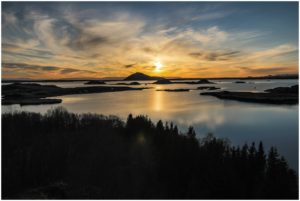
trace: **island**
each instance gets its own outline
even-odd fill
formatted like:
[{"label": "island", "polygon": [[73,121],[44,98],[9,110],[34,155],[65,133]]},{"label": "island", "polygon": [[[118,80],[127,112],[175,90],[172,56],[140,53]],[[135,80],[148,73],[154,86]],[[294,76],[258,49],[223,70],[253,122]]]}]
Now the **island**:
[{"label": "island", "polygon": [[159,80],[164,78],[161,77],[155,77],[144,74],[144,73],[137,72],[135,73],[130,75],[124,79],[124,81],[135,80]]},{"label": "island", "polygon": [[164,78],[164,79],[157,80],[157,81],[152,84],[216,84],[206,79],[201,79],[198,81],[188,81],[180,82],[176,81],[178,82],[174,81],[172,82],[169,80]]},{"label": "island", "polygon": [[[155,80],[157,81],[151,84],[215,84],[215,83],[210,81],[207,79],[200,79],[197,81],[185,81],[179,82],[174,80],[178,80],[176,79],[169,79],[162,77],[160,77],[150,76],[143,73],[137,72],[130,75],[124,79],[123,79],[124,81],[135,80],[145,80],[143,81],[151,80]],[[127,85],[129,84],[123,83],[116,83],[119,85]],[[170,81],[173,80],[175,81]],[[188,80],[187,78],[186,80]]]},{"label": "island", "polygon": [[268,93],[258,92],[259,93],[250,92],[232,92],[228,91],[212,92],[204,92],[200,94],[203,95],[209,95],[222,99],[236,100],[246,102],[262,103],[273,104],[298,104],[298,85],[293,85],[295,86],[287,87],[280,87],[272,89],[264,90]]},{"label": "island", "polygon": [[111,92],[121,91],[136,90],[142,90],[147,88],[116,87],[106,86],[80,87],[70,88],[63,88],[53,85],[44,85],[33,83],[24,84],[22,83],[15,83],[11,84],[2,86],[2,105],[9,105],[14,104],[27,105],[50,104],[62,103],[62,99],[50,99],[47,97],[53,97],[65,95],[80,94],[96,93]]},{"label": "island", "polygon": [[235,81],[234,83],[239,84],[243,84],[247,82],[243,81]]},{"label": "island", "polygon": [[91,80],[93,81],[89,81],[83,84],[87,85],[94,85],[103,84],[107,84],[105,82],[96,80]]},{"label": "island", "polygon": [[206,90],[204,89],[209,90],[216,90],[221,89],[219,87],[209,86],[200,86],[202,87],[197,87],[198,90]]},{"label": "island", "polygon": [[173,92],[186,92],[191,90],[189,89],[159,89],[155,91],[160,91]]},{"label": "island", "polygon": [[174,84],[174,83],[167,79],[161,79],[159,80],[158,80],[152,84]]},{"label": "island", "polygon": [[294,85],[290,87],[278,87],[271,89],[264,90],[267,92],[273,93],[286,94],[298,94],[298,89],[299,89],[298,85]]},{"label": "island", "polygon": [[215,83],[210,81],[206,79],[201,79],[197,81],[188,81],[180,82],[176,81],[178,82],[174,81],[170,83],[172,84],[215,84]]},{"label": "island", "polygon": [[201,79],[197,82],[195,83],[198,84],[216,84],[206,79]]}]

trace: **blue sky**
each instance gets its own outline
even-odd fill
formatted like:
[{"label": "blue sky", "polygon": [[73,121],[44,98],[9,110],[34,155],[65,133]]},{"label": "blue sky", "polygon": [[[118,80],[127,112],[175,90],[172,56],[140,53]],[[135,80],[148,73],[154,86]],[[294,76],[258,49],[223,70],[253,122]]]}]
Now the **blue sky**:
[{"label": "blue sky", "polygon": [[[30,2],[2,2],[2,77],[7,78],[55,78],[125,76],[135,71],[139,71],[154,75],[198,77],[211,77],[260,75],[294,73],[298,73],[298,2]],[[161,63],[158,70],[156,63]]]}]

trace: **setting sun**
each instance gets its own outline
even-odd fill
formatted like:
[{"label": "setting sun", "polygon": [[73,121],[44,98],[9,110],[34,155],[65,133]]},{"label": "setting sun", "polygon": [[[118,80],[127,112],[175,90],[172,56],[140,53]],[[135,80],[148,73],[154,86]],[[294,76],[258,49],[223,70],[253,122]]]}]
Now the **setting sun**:
[{"label": "setting sun", "polygon": [[155,72],[160,72],[162,67],[162,65],[160,61],[158,59],[157,62],[156,60],[154,64],[155,68]]}]

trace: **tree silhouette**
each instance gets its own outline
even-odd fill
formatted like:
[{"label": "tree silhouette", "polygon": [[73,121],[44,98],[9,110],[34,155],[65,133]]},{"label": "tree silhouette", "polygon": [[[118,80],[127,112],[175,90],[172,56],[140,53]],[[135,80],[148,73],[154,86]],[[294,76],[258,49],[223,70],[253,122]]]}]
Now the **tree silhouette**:
[{"label": "tree silhouette", "polygon": [[272,147],[266,156],[262,141],[257,148],[255,143],[245,144],[241,148],[232,146],[228,139],[220,139],[211,134],[197,140],[195,130],[191,126],[186,133],[181,133],[173,122],[164,124],[161,120],[155,124],[146,116],[134,116],[130,114],[125,122],[114,116],[106,116],[94,114],[75,114],[67,112],[63,107],[48,111],[45,115],[25,112],[2,114],[2,198],[7,199],[140,199],[283,199],[298,199],[298,175],[288,167],[286,160],[278,154],[277,148]]}]

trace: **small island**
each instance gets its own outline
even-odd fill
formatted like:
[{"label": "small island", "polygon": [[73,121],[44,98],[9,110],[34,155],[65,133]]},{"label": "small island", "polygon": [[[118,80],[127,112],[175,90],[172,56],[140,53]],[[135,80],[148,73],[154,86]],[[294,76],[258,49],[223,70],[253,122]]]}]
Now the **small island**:
[{"label": "small island", "polygon": [[228,91],[212,92],[204,92],[200,94],[203,95],[209,95],[222,99],[236,100],[244,102],[264,103],[271,104],[298,104],[298,85],[293,85],[295,86],[287,87],[280,87],[272,89],[264,90],[269,93],[258,92],[260,93],[246,92],[232,92]]},{"label": "small island", "polygon": [[189,89],[159,89],[155,91],[160,91],[173,92],[186,92],[191,90]]},{"label": "small island", "polygon": [[92,80],[93,81],[89,81],[83,84],[88,85],[97,85],[102,84],[100,85],[105,84],[106,84],[106,83],[102,81]]},{"label": "small island", "polygon": [[195,83],[200,84],[216,84],[206,79],[202,79],[197,82]]},{"label": "small island", "polygon": [[158,80],[152,84],[174,84],[174,83],[167,79],[161,79],[159,80]]},{"label": "small island", "polygon": [[210,81],[206,79],[201,79],[197,81],[191,81],[177,82],[173,82],[171,83],[178,84],[215,84],[215,83]]},{"label": "small island", "polygon": [[201,87],[197,87],[197,90],[216,90],[221,89],[219,87],[209,86],[203,86]]},{"label": "small island", "polygon": [[243,81],[235,81],[234,83],[239,84],[243,84],[247,82]]}]

